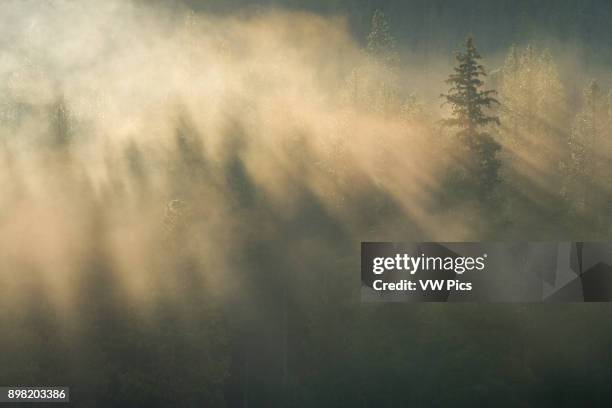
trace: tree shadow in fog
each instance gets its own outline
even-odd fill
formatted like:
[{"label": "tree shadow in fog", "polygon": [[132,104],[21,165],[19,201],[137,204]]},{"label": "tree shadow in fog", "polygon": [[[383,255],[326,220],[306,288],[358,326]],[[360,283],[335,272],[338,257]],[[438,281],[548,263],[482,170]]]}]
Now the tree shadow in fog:
[{"label": "tree shadow in fog", "polygon": [[[309,145],[307,135],[283,152],[292,167],[289,177],[292,208],[288,211],[279,212],[268,196],[259,189],[247,170],[241,153],[247,149],[245,130],[235,123],[224,137],[231,148],[224,167],[226,196],[239,225],[239,233],[232,246],[236,272],[233,278],[241,283],[228,310],[231,328],[232,355],[229,381],[226,390],[226,400],[229,407],[257,407],[296,406],[304,383],[313,383],[310,370],[314,361],[304,357],[314,352],[318,363],[337,365],[348,357],[340,338],[325,338],[334,335],[342,336],[342,329],[350,330],[358,301],[359,271],[357,261],[359,245],[348,226],[343,223],[311,188],[309,177],[316,170],[317,155]],[[360,228],[373,228],[390,218],[399,220],[402,212],[393,198],[374,186],[352,189],[349,202],[350,218]],[[312,390],[308,398],[319,395],[319,390]]]}]

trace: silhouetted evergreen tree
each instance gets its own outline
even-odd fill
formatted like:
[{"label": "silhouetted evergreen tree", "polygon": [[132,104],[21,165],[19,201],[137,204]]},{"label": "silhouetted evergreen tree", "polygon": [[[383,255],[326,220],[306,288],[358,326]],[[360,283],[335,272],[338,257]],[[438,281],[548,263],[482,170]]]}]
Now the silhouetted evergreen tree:
[{"label": "silhouetted evergreen tree", "polygon": [[484,68],[480,61],[481,57],[475,47],[472,37],[466,40],[466,51],[456,53],[457,66],[446,81],[451,87],[448,93],[440,96],[452,107],[452,117],[442,121],[443,125],[459,129],[456,134],[462,144],[467,150],[467,159],[465,165],[464,181],[469,189],[475,189],[477,194],[481,198],[490,197],[494,188],[500,181],[498,173],[500,165],[500,161],[497,156],[500,146],[486,130],[488,125],[500,123],[497,116],[489,115],[484,111],[499,103],[493,96],[496,91],[482,89],[484,84],[482,78],[487,75]]}]

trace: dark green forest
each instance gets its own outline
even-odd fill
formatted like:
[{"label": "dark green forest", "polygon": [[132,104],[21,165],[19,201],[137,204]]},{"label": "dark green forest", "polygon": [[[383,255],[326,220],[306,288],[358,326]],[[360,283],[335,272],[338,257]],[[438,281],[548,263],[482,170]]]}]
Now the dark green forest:
[{"label": "dark green forest", "polygon": [[70,385],[73,407],[607,407],[612,403],[612,327],[609,304],[387,304],[360,302],[359,251],[361,241],[580,241],[612,239],[612,182],[611,3],[604,1],[364,1],[360,0],[247,2],[203,1],[40,3],[11,0],[0,4],[0,233],[0,385]]}]

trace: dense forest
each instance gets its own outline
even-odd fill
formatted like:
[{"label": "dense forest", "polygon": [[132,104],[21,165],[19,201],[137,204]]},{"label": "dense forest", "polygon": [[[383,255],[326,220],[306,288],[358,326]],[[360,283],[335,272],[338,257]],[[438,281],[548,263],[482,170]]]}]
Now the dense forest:
[{"label": "dense forest", "polygon": [[609,240],[612,236],[612,183],[612,95],[609,88],[612,5],[602,1],[387,1],[277,2],[259,5],[220,2],[58,2],[38,3],[9,0],[0,7],[0,167],[0,385],[69,385],[74,407],[215,407],[608,406],[612,400],[612,327],[607,304],[522,305],[462,304],[369,304],[360,302],[359,245],[361,241]]}]

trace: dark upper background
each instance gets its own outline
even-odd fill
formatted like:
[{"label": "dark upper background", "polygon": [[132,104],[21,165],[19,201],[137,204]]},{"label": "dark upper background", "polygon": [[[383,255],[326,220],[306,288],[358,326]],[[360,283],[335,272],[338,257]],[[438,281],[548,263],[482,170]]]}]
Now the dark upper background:
[{"label": "dark upper background", "polygon": [[[612,61],[612,2],[607,0],[391,0],[232,0],[181,0],[194,10],[219,13],[234,12],[238,9],[273,6],[311,11],[322,15],[343,15],[348,17],[350,26],[357,38],[363,40],[369,29],[370,19],[374,10],[380,8],[386,13],[400,46],[425,55],[433,50],[440,52],[453,50],[469,32],[477,38],[480,49],[484,52],[493,52],[505,50],[513,43],[541,42],[545,45],[575,47],[585,51],[584,56],[586,65],[593,63],[606,63]],[[169,0],[159,0],[168,3],[177,3]]]}]

